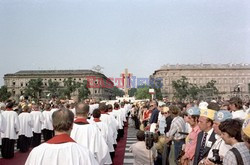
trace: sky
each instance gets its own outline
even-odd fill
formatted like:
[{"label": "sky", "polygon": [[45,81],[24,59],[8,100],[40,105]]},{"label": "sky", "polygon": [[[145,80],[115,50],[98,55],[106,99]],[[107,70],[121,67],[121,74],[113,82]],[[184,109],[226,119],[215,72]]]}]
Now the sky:
[{"label": "sky", "polygon": [[0,87],[4,83],[3,78],[4,74],[10,73],[14,73],[20,70],[83,69],[91,69],[98,64],[103,67],[103,73],[108,77],[119,77],[126,67],[134,76],[141,77],[148,77],[156,70],[165,64],[201,64],[250,63],[250,0],[0,0]]}]

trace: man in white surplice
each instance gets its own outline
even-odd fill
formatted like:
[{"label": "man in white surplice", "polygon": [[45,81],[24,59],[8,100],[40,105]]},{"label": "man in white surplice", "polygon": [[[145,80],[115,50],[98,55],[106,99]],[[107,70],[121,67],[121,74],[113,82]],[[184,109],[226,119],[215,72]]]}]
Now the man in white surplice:
[{"label": "man in white surplice", "polygon": [[100,165],[107,164],[112,164],[111,158],[109,153],[109,149],[99,129],[94,124],[90,124],[87,120],[87,118],[89,111],[89,105],[81,103],[77,105],[76,110],[76,118],[74,122],[72,131],[71,132],[71,138],[75,140],[78,143],[86,147],[94,154]]},{"label": "man in white surplice", "polygon": [[74,119],[74,115],[73,112],[66,109],[61,109],[54,112],[52,116],[54,131],[55,129],[55,136],[51,139],[35,148],[32,150],[27,159],[25,165],[81,165],[98,165],[98,163],[94,156],[87,148],[82,146],[74,141],[69,135],[72,128],[73,123]]},{"label": "man in white surplice", "polygon": [[6,104],[6,110],[2,113],[3,117],[6,121],[6,128],[5,132],[1,134],[2,140],[2,146],[1,151],[3,159],[4,158],[13,158],[14,156],[14,146],[15,142],[18,138],[18,133],[20,129],[20,125],[18,116],[16,112],[14,111],[13,110],[14,103],[12,101],[8,101]]}]

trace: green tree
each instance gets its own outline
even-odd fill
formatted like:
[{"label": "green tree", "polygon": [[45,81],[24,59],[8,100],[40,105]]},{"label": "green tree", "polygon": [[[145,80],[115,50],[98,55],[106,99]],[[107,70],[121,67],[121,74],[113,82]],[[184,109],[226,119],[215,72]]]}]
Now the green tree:
[{"label": "green tree", "polygon": [[123,90],[120,89],[115,86],[112,88],[112,89],[115,96],[116,97],[117,96],[121,97],[125,94]]},{"label": "green tree", "polygon": [[87,98],[88,98],[89,94],[90,96],[90,91],[87,86],[88,84],[87,80],[84,80],[80,87],[78,91],[78,97],[79,101],[83,100]]},{"label": "green tree", "polygon": [[53,83],[51,79],[49,79],[48,82],[48,86],[47,90],[50,92],[51,96],[59,96],[59,92],[60,94],[59,89],[59,82],[55,81]]},{"label": "green tree", "polygon": [[38,99],[42,96],[41,95],[43,89],[42,85],[43,87],[43,83],[41,78],[37,78],[39,79],[31,79],[28,83],[28,84],[24,90],[25,95],[30,96],[36,100],[40,100]]},{"label": "green tree", "polygon": [[136,96],[135,95],[136,91],[137,93],[137,88],[131,88],[131,90],[130,88],[128,92],[129,96],[130,97]]},{"label": "green tree", "polygon": [[195,100],[196,99],[197,99],[199,92],[200,94],[200,88],[195,84],[191,84],[190,82],[188,90],[188,94],[190,98]]},{"label": "green tree", "polygon": [[189,90],[190,82],[189,84],[188,79],[184,76],[181,77],[181,78],[175,81],[172,81],[172,87],[173,87],[175,91],[174,96],[180,99],[181,100],[186,99],[186,98],[189,94]]},{"label": "green tree", "polygon": [[137,91],[135,94],[136,99],[150,99],[151,97],[151,95],[149,93],[149,88],[150,90],[149,86],[143,85],[142,86],[138,86]]},{"label": "green tree", "polygon": [[11,93],[7,91],[7,86],[2,86],[0,89],[0,101],[6,101],[11,95]]},{"label": "green tree", "polygon": [[214,80],[212,80],[208,82],[207,83],[205,86],[201,86],[200,88],[200,92],[201,96],[205,99],[207,98],[211,98],[219,94],[219,90],[217,89],[215,85],[216,83],[216,81]]},{"label": "green tree", "polygon": [[69,99],[71,99],[71,93],[75,92],[81,85],[81,83],[77,82],[75,82],[71,77],[67,79],[64,79],[64,85],[63,94]]}]

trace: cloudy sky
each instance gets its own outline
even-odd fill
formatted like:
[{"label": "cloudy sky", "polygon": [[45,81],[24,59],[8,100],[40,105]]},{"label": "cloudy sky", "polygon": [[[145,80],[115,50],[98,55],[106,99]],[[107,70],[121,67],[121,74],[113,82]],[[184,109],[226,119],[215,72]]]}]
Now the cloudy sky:
[{"label": "cloudy sky", "polygon": [[3,75],[9,73],[14,73],[20,70],[79,69],[90,69],[94,66],[99,65],[104,67],[103,72],[109,77],[118,77],[123,70],[127,67],[136,77],[147,77],[164,64],[188,64],[211,63],[219,64],[222,63],[250,63],[250,0],[0,0],[0,85],[3,85]]}]

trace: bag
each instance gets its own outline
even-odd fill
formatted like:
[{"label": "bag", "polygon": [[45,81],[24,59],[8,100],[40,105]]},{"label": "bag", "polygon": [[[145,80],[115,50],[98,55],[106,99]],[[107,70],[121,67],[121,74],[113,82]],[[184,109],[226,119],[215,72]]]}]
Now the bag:
[{"label": "bag", "polygon": [[237,165],[244,165],[244,163],[241,155],[237,148],[233,148],[229,150],[233,152],[235,156],[237,161]]}]

